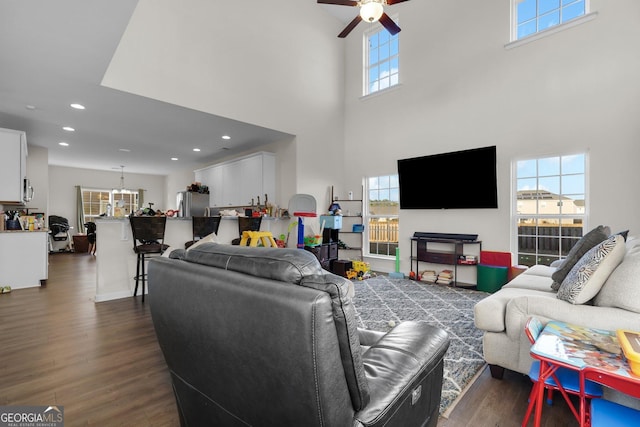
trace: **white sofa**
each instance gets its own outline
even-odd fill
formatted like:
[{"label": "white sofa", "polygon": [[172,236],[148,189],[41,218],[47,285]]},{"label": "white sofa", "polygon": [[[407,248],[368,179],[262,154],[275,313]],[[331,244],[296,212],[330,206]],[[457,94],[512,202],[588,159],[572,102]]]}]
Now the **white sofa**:
[{"label": "white sofa", "polygon": [[609,236],[608,241],[616,247],[598,267],[589,271],[591,283],[584,287],[585,291],[570,295],[568,302],[565,283],[573,278],[584,276],[587,254],[598,256],[598,248],[594,247],[578,259],[561,284],[561,290],[557,292],[551,288],[554,272],[563,266],[554,267],[535,265],[513,279],[500,290],[475,305],[475,326],[484,331],[483,344],[484,358],[491,368],[492,376],[501,378],[505,368],[528,375],[532,359],[530,355],[530,344],[523,330],[528,317],[535,316],[544,324],[552,320],[608,330],[623,329],[640,330],[640,239],[631,239],[625,243],[623,236]]}]

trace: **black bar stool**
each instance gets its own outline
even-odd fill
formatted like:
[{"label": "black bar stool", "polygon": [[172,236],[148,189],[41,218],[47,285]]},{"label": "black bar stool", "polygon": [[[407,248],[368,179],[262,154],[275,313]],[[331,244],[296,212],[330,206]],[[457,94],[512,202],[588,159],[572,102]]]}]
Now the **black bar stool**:
[{"label": "black bar stool", "polygon": [[162,254],[169,246],[163,243],[165,231],[166,221],[166,216],[130,216],[129,219],[131,226],[133,237],[133,248],[137,256],[136,276],[135,277],[136,282],[133,297],[137,296],[138,285],[140,280],[142,281],[142,302],[144,302],[146,277],[145,267],[146,255],[157,254]]},{"label": "black bar stool", "polygon": [[215,216],[211,217],[192,217],[192,233],[193,237],[191,241],[185,243],[185,249],[187,249],[199,240],[210,234],[214,233],[217,235],[221,219],[221,216]]}]

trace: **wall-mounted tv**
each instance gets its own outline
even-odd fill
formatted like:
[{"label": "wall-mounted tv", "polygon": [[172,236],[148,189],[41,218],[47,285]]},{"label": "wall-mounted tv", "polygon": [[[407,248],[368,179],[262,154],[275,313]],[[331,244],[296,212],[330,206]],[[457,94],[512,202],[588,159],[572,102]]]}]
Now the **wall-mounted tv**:
[{"label": "wall-mounted tv", "polygon": [[426,156],[397,160],[399,178],[400,204],[400,209],[467,209],[498,208],[497,191],[496,146],[485,147]]}]

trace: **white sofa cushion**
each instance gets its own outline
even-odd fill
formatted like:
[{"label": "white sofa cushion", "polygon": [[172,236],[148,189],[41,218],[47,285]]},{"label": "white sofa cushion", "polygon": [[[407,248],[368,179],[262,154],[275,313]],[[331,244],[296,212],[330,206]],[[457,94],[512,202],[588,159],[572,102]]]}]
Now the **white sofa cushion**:
[{"label": "white sofa cushion", "polygon": [[625,243],[624,238],[620,235],[614,235],[590,249],[574,266],[563,281],[557,293],[557,298],[575,304],[584,304],[593,298],[600,290],[602,286],[609,276],[622,261],[625,255]]},{"label": "white sofa cushion", "polygon": [[504,288],[512,288],[527,289],[545,292],[553,294],[555,297],[555,294],[550,286],[552,282],[551,276],[542,276],[540,275],[528,274],[523,273],[513,279],[507,284],[502,287]]},{"label": "white sofa cushion", "polygon": [[523,274],[540,276],[545,277],[552,278],[553,274],[557,271],[557,268],[549,266],[543,265],[534,265],[526,270]]},{"label": "white sofa cushion", "polygon": [[636,246],[631,249],[626,255],[622,262],[611,274],[594,300],[595,305],[603,307],[615,307],[631,311],[636,313],[640,313],[640,247]]}]

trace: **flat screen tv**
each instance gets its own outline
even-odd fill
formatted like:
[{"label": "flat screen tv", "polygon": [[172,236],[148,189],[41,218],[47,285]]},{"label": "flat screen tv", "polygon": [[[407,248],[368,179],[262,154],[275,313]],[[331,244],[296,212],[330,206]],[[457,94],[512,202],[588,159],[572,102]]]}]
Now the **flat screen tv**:
[{"label": "flat screen tv", "polygon": [[401,209],[466,209],[497,208],[496,146],[479,148],[398,160],[397,164],[398,170]]}]

